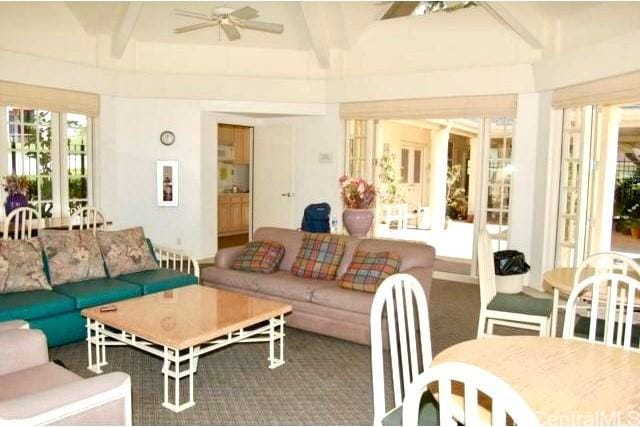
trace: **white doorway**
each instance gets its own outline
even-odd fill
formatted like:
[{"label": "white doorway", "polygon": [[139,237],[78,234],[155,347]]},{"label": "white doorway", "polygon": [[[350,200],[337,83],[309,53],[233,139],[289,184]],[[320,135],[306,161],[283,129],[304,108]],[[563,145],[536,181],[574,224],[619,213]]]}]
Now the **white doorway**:
[{"label": "white doorway", "polygon": [[294,221],[294,153],[295,131],[292,126],[280,125],[278,126],[259,126],[254,128],[253,187],[253,231],[260,227],[269,226],[288,228],[295,228]]}]

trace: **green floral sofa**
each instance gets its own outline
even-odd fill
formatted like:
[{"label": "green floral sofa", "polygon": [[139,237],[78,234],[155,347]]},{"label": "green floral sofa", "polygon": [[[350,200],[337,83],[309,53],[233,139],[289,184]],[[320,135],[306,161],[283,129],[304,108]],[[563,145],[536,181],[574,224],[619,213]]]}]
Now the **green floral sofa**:
[{"label": "green floral sofa", "polygon": [[[99,248],[93,243],[85,244],[79,234],[65,234],[42,233],[38,238],[22,242],[0,241],[0,321],[21,319],[27,321],[32,329],[39,329],[44,332],[50,347],[83,340],[86,336],[86,319],[79,313],[84,308],[111,303],[125,299],[199,283],[199,267],[197,262],[184,253],[161,247],[154,247],[139,227],[118,232],[98,232]],[[123,240],[122,236],[134,235],[138,245],[133,247],[131,241]],[[25,248],[24,242],[31,242],[26,247],[31,256],[16,248]],[[33,253],[40,251],[40,262],[34,259]],[[19,272],[24,280],[14,279]]]}]

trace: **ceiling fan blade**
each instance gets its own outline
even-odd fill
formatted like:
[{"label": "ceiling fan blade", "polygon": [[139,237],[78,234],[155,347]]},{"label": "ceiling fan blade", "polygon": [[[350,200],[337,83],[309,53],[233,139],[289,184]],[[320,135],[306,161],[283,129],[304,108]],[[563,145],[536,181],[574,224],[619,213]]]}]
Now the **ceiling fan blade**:
[{"label": "ceiling fan blade", "polygon": [[415,1],[394,1],[389,8],[382,17],[381,20],[391,19],[411,15],[416,8],[421,2]]},{"label": "ceiling fan blade", "polygon": [[215,21],[200,23],[183,27],[177,28],[172,31],[175,33],[183,33],[199,29],[213,26],[217,25],[219,21],[215,19]]},{"label": "ceiling fan blade", "polygon": [[236,10],[229,15],[239,19],[248,20],[258,18],[259,14],[257,10],[251,7],[247,6]]},{"label": "ceiling fan blade", "polygon": [[234,41],[235,40],[240,39],[241,36],[239,32],[235,26],[230,24],[226,24],[222,23],[221,26],[227,37],[230,41]]},{"label": "ceiling fan blade", "polygon": [[274,33],[279,34],[283,33],[284,27],[282,24],[255,21],[243,21],[237,22],[237,26],[243,28]]},{"label": "ceiling fan blade", "polygon": [[194,17],[192,18],[211,19],[211,15],[203,14],[205,13],[195,12],[189,11],[181,9],[174,9],[175,14],[183,16]]}]

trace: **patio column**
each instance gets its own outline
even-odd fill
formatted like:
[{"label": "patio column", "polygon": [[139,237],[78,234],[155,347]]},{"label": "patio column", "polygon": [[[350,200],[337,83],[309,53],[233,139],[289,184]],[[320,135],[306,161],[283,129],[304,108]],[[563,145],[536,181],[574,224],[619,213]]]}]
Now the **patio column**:
[{"label": "patio column", "polygon": [[448,166],[447,162],[448,158],[448,145],[451,126],[450,124],[445,127],[432,132],[431,154],[430,158],[431,162],[430,179],[429,204],[431,213],[431,230],[437,231],[441,231],[445,229],[446,206],[447,176]]}]

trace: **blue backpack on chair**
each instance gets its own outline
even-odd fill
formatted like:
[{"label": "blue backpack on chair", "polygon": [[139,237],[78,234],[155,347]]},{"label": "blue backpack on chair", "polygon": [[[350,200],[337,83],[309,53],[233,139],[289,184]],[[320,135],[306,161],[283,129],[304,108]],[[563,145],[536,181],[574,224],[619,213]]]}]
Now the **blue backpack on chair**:
[{"label": "blue backpack on chair", "polygon": [[330,215],[331,209],[328,203],[309,204],[305,209],[302,221],[301,230],[304,231],[314,233],[330,233]]}]

